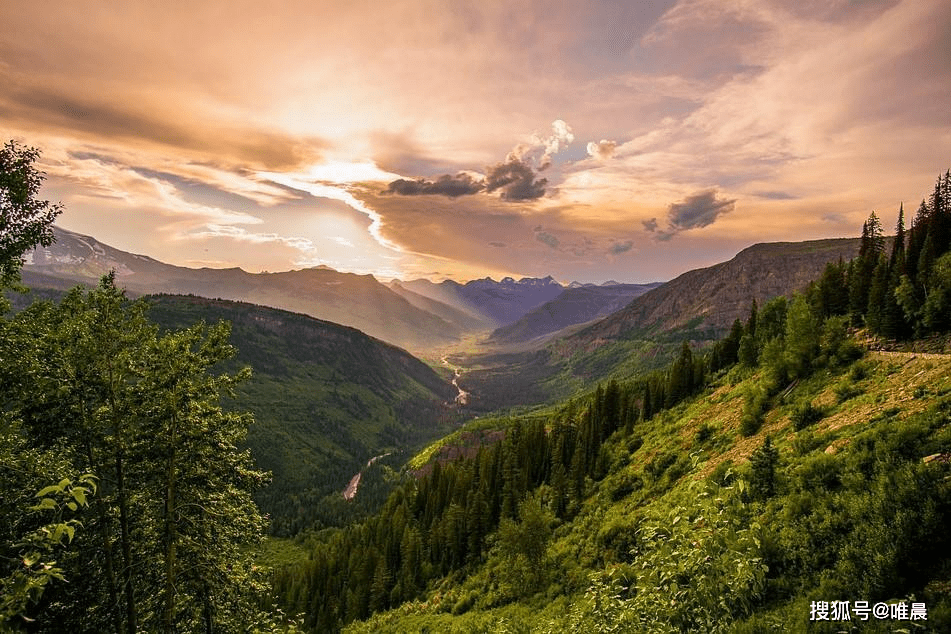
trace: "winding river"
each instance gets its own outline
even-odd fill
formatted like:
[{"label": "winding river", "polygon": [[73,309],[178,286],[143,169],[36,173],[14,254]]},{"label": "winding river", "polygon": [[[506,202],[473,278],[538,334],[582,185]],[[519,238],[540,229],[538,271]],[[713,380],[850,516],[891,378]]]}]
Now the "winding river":
[{"label": "winding river", "polygon": [[469,393],[461,388],[458,383],[458,380],[462,373],[462,370],[458,367],[451,364],[446,356],[443,356],[440,361],[447,367],[454,371],[454,375],[452,381],[452,385],[457,389],[458,393],[455,398],[455,403],[461,405],[465,405],[468,403]]}]

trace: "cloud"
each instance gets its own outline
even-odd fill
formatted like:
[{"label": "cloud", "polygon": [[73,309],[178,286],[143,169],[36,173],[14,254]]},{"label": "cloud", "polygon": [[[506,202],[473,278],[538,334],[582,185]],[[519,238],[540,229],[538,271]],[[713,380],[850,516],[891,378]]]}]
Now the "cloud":
[{"label": "cloud", "polygon": [[402,195],[442,195],[454,198],[459,196],[476,194],[484,189],[485,184],[466,173],[460,173],[454,176],[447,174],[438,177],[431,181],[423,179],[410,180],[406,179],[398,179],[388,184],[387,192]]},{"label": "cloud", "polygon": [[559,119],[552,122],[552,133],[545,137],[533,132],[526,142],[520,143],[510,152],[507,161],[514,160],[536,167],[539,172],[548,169],[551,165],[553,156],[561,151],[575,139],[571,127],[563,120]]},{"label": "cloud", "polygon": [[488,243],[488,245],[493,247],[500,248],[504,248],[508,245],[504,242],[498,241],[492,241]]},{"label": "cloud", "polygon": [[196,109],[190,110],[188,118],[177,117],[170,105],[129,102],[121,99],[107,103],[99,96],[69,94],[30,84],[30,80],[23,80],[0,72],[0,80],[10,85],[10,91],[0,97],[0,115],[31,120],[34,126],[55,132],[94,138],[99,142],[106,140],[140,148],[145,145],[195,154],[204,160],[211,156],[217,161],[262,167],[268,169],[289,169],[317,160],[328,146],[327,142],[314,136],[297,136],[243,122],[230,124],[217,117]]},{"label": "cloud", "polygon": [[599,142],[589,142],[587,145],[587,151],[590,156],[603,159],[608,159],[613,157],[617,146],[617,142],[603,139]]},{"label": "cloud", "polygon": [[658,227],[655,217],[642,223],[647,231],[656,232],[659,240],[667,241],[677,234],[685,230],[705,227],[715,222],[718,217],[733,210],[736,199],[718,199],[716,189],[709,189],[692,195],[680,202],[670,204],[667,215],[667,228],[662,231],[657,231]]},{"label": "cloud", "polygon": [[444,174],[432,180],[423,178],[411,179],[402,178],[390,182],[386,192],[405,196],[424,195],[441,195],[454,198],[476,194],[482,192],[491,193],[499,191],[501,199],[507,201],[525,201],[538,199],[545,195],[548,178],[536,178],[537,173],[550,167],[553,156],[573,141],[574,135],[570,126],[559,118],[552,123],[552,133],[544,138],[536,133],[531,135],[527,142],[517,144],[509,153],[504,161],[485,167],[485,176],[480,179],[477,173],[461,171],[454,175]]},{"label": "cloud", "polygon": [[558,249],[560,245],[560,240],[555,236],[545,231],[541,230],[541,227],[536,227],[535,232],[535,239],[553,249]]},{"label": "cloud", "polygon": [[490,193],[497,190],[501,190],[501,198],[504,200],[515,201],[532,200],[543,197],[548,180],[544,178],[536,179],[536,175],[532,167],[511,153],[506,161],[495,165],[488,168],[485,180],[485,190]]},{"label": "cloud", "polygon": [[671,226],[680,230],[704,227],[713,223],[720,214],[729,212],[734,208],[735,200],[718,199],[716,190],[711,189],[687,197],[684,201],[671,204],[668,211],[668,220]]},{"label": "cloud", "polygon": [[612,255],[618,255],[626,252],[632,249],[633,245],[632,241],[628,240],[628,241],[619,242],[615,242],[609,247],[608,252]]},{"label": "cloud", "polygon": [[784,191],[756,191],[753,195],[770,200],[794,200],[799,197]]},{"label": "cloud", "polygon": [[535,137],[537,141],[544,149],[544,153],[540,160],[540,165],[539,169],[546,169],[550,164],[552,156],[569,144],[574,140],[574,135],[571,128],[564,120],[559,119],[552,122],[552,127],[553,133],[546,138],[542,139]]}]

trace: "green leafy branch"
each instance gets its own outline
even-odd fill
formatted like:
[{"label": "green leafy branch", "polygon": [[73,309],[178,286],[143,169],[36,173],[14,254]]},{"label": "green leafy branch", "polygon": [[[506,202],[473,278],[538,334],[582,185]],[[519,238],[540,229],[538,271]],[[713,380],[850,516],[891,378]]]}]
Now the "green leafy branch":
[{"label": "green leafy branch", "polygon": [[22,540],[14,545],[16,566],[11,574],[0,580],[0,626],[10,626],[16,619],[29,620],[24,614],[28,605],[38,601],[47,585],[54,580],[65,580],[62,570],[52,558],[54,550],[73,541],[76,529],[82,527],[81,522],[74,518],[65,519],[66,512],[73,513],[88,505],[88,500],[96,491],[96,477],[90,474],[84,474],[75,481],[65,477],[58,484],[45,487],[36,494],[39,501],[27,509],[34,513],[53,513],[52,521],[25,535]]}]

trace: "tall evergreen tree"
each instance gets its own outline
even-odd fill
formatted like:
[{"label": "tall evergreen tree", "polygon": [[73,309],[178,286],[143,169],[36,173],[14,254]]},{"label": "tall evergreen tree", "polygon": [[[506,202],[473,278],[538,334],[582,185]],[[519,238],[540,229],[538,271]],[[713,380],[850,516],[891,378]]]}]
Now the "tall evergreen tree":
[{"label": "tall evergreen tree", "polygon": [[903,206],[903,202],[900,207],[896,228],[896,233],[889,262],[890,268],[894,271],[897,267],[899,276],[904,273],[905,249],[905,228]]}]

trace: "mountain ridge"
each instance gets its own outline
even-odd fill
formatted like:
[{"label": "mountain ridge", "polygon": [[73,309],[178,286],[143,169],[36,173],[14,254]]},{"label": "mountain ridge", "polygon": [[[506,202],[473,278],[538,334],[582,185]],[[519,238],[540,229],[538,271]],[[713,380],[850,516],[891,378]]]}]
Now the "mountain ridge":
[{"label": "mountain ridge", "polygon": [[831,238],[798,242],[757,243],[742,250],[729,260],[708,267],[691,270],[635,299],[625,308],[571,336],[575,340],[608,340],[621,338],[630,331],[650,329],[668,331],[689,326],[699,330],[710,329],[719,333],[728,329],[734,320],[747,318],[752,300],[761,304],[776,296],[789,295],[804,288],[821,274],[826,265],[839,259],[847,261],[859,253],[859,238]]},{"label": "mountain ridge", "polygon": [[499,328],[492,332],[486,342],[501,345],[522,343],[555,333],[565,328],[603,317],[623,308],[633,299],[661,285],[659,282],[647,284],[586,285],[567,288],[562,294],[529,312],[514,323]]},{"label": "mountain ridge", "polygon": [[102,275],[115,269],[117,284],[136,294],[165,293],[228,299],[302,313],[319,319],[354,327],[372,336],[409,349],[420,350],[457,341],[462,333],[459,327],[432,313],[419,309],[369,275],[337,272],[327,266],[276,273],[250,273],[238,268],[221,269],[181,267],[160,262],[147,256],[128,253],[104,244],[93,238],[54,226],[55,243],[49,247],[38,247],[27,254],[24,271],[78,283],[95,284]]}]

